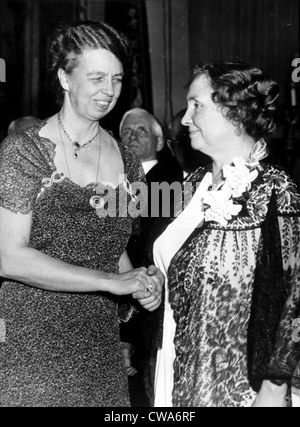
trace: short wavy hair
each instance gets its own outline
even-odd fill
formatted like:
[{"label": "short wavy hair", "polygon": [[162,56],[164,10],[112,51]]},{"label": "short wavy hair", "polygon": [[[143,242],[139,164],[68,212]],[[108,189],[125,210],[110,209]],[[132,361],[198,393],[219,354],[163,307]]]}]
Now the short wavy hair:
[{"label": "short wavy hair", "polygon": [[53,90],[56,95],[57,104],[62,104],[64,92],[59,82],[57,73],[60,68],[70,75],[74,69],[78,64],[79,59],[85,51],[95,49],[105,49],[114,54],[122,64],[125,70],[130,66],[130,52],[128,40],[125,36],[114,28],[107,24],[102,22],[86,21],[57,27],[49,39],[47,61]]},{"label": "short wavy hair", "polygon": [[232,62],[226,61],[227,62],[210,63],[200,67],[198,66],[194,69],[191,78],[190,83],[202,75],[204,75],[209,79],[210,85],[213,91],[212,96],[212,101],[220,106],[222,114],[232,123],[237,127],[239,134],[244,133],[257,140],[273,132],[276,127],[276,118],[278,105],[279,89],[277,83],[270,78],[267,74],[258,68],[249,65],[241,61]]}]

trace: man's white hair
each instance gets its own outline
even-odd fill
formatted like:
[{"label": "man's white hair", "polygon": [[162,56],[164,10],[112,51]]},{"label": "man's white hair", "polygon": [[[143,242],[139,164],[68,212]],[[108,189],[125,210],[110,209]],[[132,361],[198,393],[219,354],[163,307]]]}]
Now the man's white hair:
[{"label": "man's white hair", "polygon": [[121,137],[122,131],[126,120],[129,116],[134,115],[142,114],[149,118],[151,124],[151,128],[153,133],[156,137],[161,139],[164,143],[164,136],[162,127],[158,120],[150,113],[146,110],[141,108],[134,108],[132,109],[127,111],[123,116],[120,123],[119,132],[120,137]]}]

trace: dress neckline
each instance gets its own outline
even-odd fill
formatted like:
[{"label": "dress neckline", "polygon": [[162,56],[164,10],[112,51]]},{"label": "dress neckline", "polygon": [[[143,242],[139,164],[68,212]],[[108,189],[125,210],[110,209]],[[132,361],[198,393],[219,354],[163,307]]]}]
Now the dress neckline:
[{"label": "dress neckline", "polygon": [[[43,127],[48,123],[48,119],[44,119],[32,126],[30,129],[41,141],[45,143],[50,150],[50,166],[53,174],[61,174],[67,182],[80,189],[85,190],[95,189],[94,188],[99,185],[108,185],[102,181],[89,183],[83,186],[77,183],[69,177],[63,173],[57,170],[56,166],[54,161],[56,153],[56,146],[58,145],[49,138],[41,136],[39,133]],[[124,173],[119,175],[128,176],[128,166],[126,156],[126,149],[123,144],[111,135],[112,138],[116,143],[120,153],[122,159],[123,165],[123,169]],[[112,186],[116,192],[126,181],[126,178],[125,178],[116,186]],[[109,132],[105,128],[104,131]]]},{"label": "dress neckline", "polygon": [[[102,185],[106,187],[107,185],[108,187],[108,183],[100,182],[102,181],[97,182],[93,182],[86,184],[88,185],[82,186],[75,182],[70,178],[62,174],[64,181],[66,181],[74,187],[84,190],[94,190],[97,186]],[[119,190],[122,185],[126,182],[125,179],[123,181],[119,183],[116,187],[111,185],[110,187],[114,190],[116,191]]]}]

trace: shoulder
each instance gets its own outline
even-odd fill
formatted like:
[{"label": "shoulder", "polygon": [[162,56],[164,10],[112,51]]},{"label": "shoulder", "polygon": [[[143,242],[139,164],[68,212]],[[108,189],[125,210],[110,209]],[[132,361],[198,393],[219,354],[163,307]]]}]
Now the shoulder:
[{"label": "shoulder", "polygon": [[281,168],[277,166],[266,164],[263,170],[262,176],[265,186],[271,187],[275,192],[277,202],[277,206],[279,213],[289,215],[300,215],[300,196],[299,189],[294,181],[286,171]]},{"label": "shoulder", "polygon": [[0,149],[1,157],[6,156],[12,154],[16,154],[20,152],[26,152],[28,149],[28,140],[24,134],[25,133],[24,131],[20,131],[10,135],[6,137],[3,141],[0,146]]},{"label": "shoulder", "polygon": [[142,164],[138,157],[127,148],[119,139],[115,138],[111,131],[106,130],[102,128],[106,136],[114,146],[118,149],[123,161],[124,168],[124,172],[130,182],[145,181],[145,176]]},{"label": "shoulder", "polygon": [[19,170],[27,170],[29,174],[33,171],[38,172],[39,170],[41,174],[49,173],[49,170],[53,168],[53,162],[55,150],[55,144],[48,140],[39,136],[39,131],[46,122],[42,121],[37,123],[31,127],[12,134],[5,139],[0,146],[0,164],[1,168],[15,167]]},{"label": "shoulder", "polygon": [[46,121],[41,121],[24,130],[19,131],[12,134],[5,138],[0,147],[1,153],[18,155],[27,156],[25,155],[37,156],[45,154],[50,151],[54,152],[55,144],[50,141],[40,137],[39,134],[40,129],[46,124]]},{"label": "shoulder", "polygon": [[210,165],[200,167],[186,177],[185,181],[188,182],[200,183],[203,179],[207,172],[211,172],[212,168],[212,167],[211,163]]},{"label": "shoulder", "polygon": [[137,181],[143,179],[144,179],[145,174],[140,159],[132,152],[121,142],[119,140],[115,139],[121,153],[123,159],[125,171],[125,173],[127,172],[130,181],[135,180],[133,181]]},{"label": "shoulder", "polygon": [[138,163],[139,161],[138,157],[131,151],[120,141],[117,139],[115,139],[116,142],[122,155],[126,158],[129,162]]},{"label": "shoulder", "polygon": [[126,162],[127,166],[132,167],[142,167],[142,164],[140,160],[135,153],[134,153],[127,148],[122,142],[118,141],[117,141],[120,150]]}]

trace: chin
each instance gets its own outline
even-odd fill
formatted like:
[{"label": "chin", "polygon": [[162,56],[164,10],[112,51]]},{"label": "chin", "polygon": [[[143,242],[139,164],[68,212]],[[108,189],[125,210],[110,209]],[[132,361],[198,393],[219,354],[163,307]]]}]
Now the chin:
[{"label": "chin", "polygon": [[193,150],[204,152],[204,144],[202,140],[192,139],[191,142],[191,146]]},{"label": "chin", "polygon": [[97,106],[91,112],[91,116],[95,119],[99,121],[100,120],[107,116],[113,109],[115,105],[115,104],[111,103],[109,107],[105,108],[101,108]]}]

